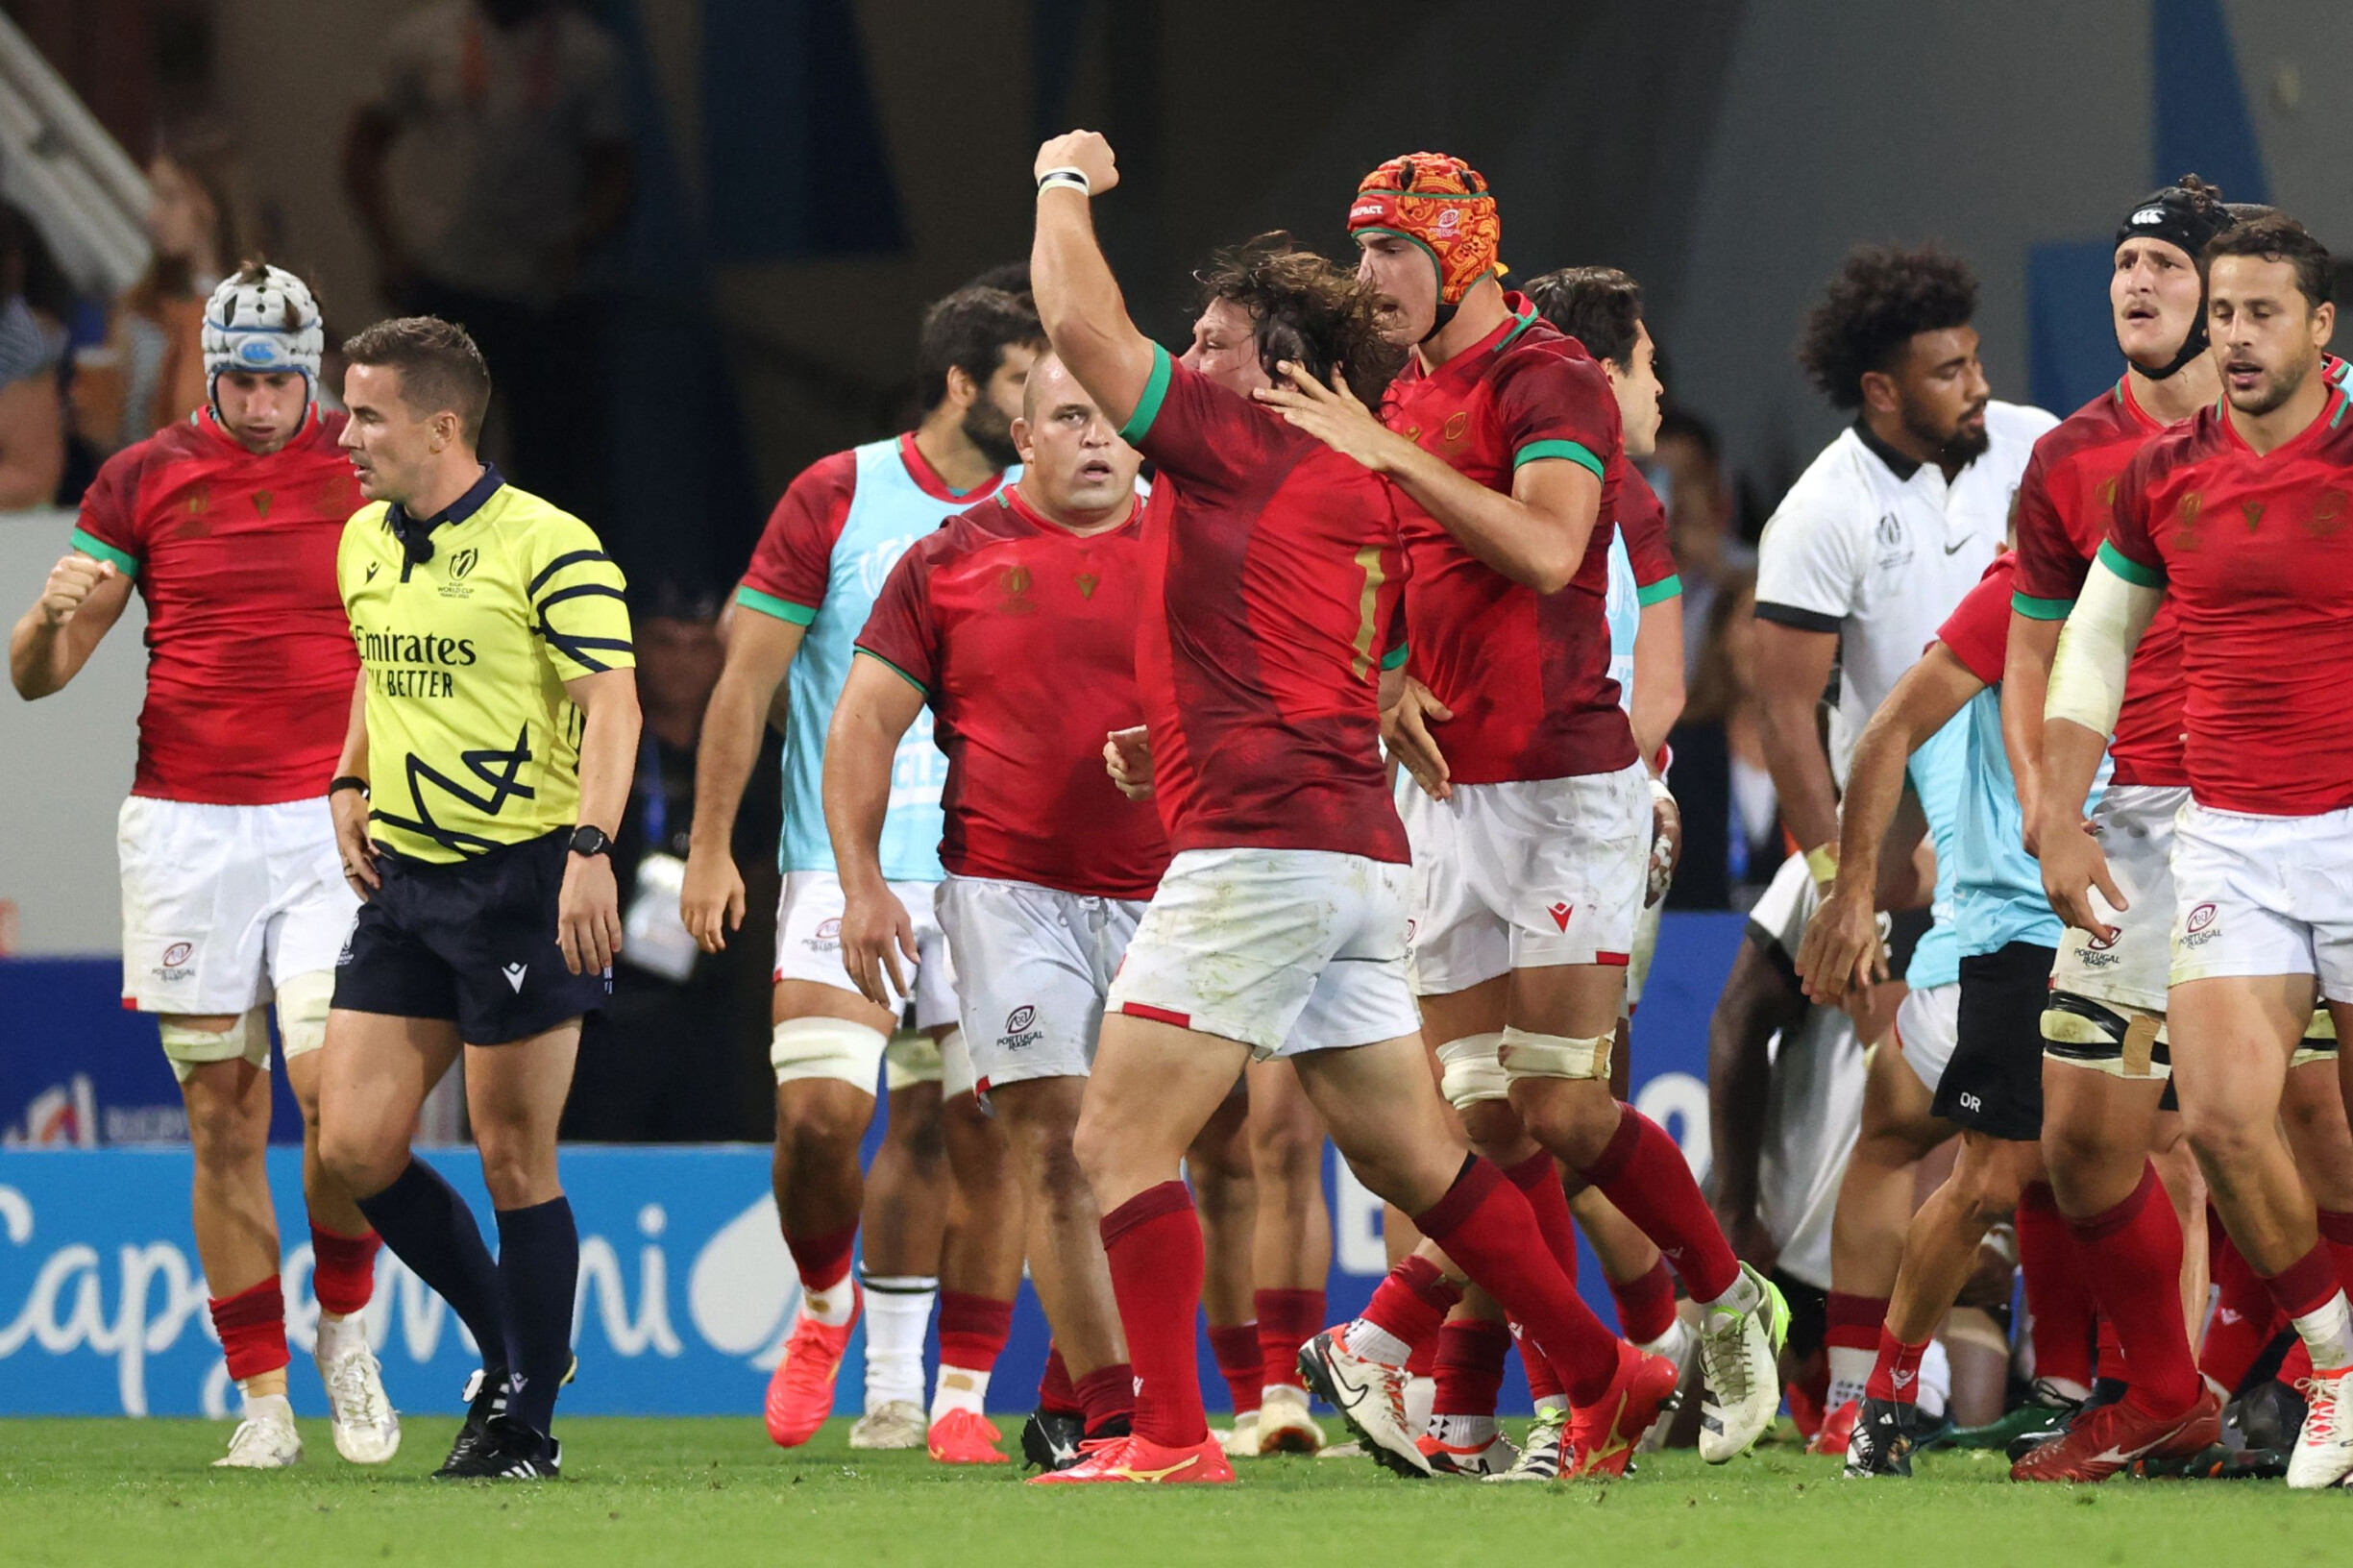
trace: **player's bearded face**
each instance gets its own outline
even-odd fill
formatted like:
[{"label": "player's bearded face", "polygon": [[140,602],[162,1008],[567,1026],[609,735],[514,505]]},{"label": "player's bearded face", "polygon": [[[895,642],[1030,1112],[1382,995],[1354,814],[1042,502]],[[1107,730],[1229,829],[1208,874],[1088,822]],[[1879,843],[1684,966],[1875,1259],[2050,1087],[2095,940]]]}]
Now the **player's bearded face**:
[{"label": "player's bearded face", "polygon": [[1412,345],[1428,336],[1435,323],[1439,292],[1438,277],[1428,254],[1407,240],[1391,234],[1368,233],[1360,236],[1359,279],[1381,296],[1377,318],[1384,336],[1392,344]]},{"label": "player's bearded face", "polygon": [[2334,324],[2333,306],[2311,306],[2297,286],[2292,264],[2255,257],[2222,257],[2211,263],[2209,331],[2229,403],[2239,411],[2256,418],[2272,412],[2295,395],[2316,369]]},{"label": "player's bearded face", "polygon": [[1978,356],[1978,337],[1973,328],[1962,327],[1915,334],[1897,380],[1902,423],[1912,438],[1936,450],[1941,463],[1964,465],[1989,449],[1984,411],[1991,392]]},{"label": "player's bearded face", "polygon": [[2160,239],[2134,237],[2117,248],[2110,288],[2113,319],[2119,346],[2129,361],[2146,370],[2163,371],[2180,353],[2202,307],[2203,284],[2193,258],[2177,245]]},{"label": "player's bearded face", "polygon": [[1007,345],[1000,352],[1000,362],[967,411],[960,426],[965,435],[994,468],[1002,470],[1018,460],[1011,427],[1020,413],[1024,387],[1036,352],[1026,346]]}]

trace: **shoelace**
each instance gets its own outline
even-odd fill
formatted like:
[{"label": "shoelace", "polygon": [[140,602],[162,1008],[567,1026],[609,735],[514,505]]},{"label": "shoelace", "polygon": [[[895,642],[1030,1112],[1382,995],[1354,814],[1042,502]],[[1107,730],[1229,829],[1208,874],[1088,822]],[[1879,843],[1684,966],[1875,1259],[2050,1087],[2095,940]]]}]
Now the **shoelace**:
[{"label": "shoelace", "polygon": [[248,1417],[240,1420],[233,1433],[228,1451],[233,1456],[240,1455],[250,1447],[267,1447],[270,1441],[270,1427],[257,1418]]},{"label": "shoelace", "polygon": [[2342,1377],[2325,1378],[2316,1376],[2298,1381],[2296,1387],[2306,1396],[2308,1408],[2301,1434],[2303,1438],[2324,1442],[2334,1440],[2337,1410]]},{"label": "shoelace", "polygon": [[1703,1349],[1708,1384],[1722,1402],[1735,1404],[1745,1401],[1750,1391],[1750,1370],[1741,1341],[1745,1314],[1727,1309],[1718,1309],[1730,1322],[1721,1331],[1711,1323],[1703,1334]]},{"label": "shoelace", "polygon": [[347,1426],[374,1427],[381,1424],[385,1413],[380,1386],[368,1376],[379,1367],[371,1354],[356,1352],[337,1360],[329,1381],[329,1390]]}]

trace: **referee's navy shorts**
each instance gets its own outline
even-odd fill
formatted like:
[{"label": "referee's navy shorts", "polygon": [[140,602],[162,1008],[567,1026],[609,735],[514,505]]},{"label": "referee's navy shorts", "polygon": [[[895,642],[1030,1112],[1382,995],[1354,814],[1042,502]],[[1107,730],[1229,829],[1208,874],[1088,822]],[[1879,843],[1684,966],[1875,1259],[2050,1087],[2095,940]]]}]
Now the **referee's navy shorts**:
[{"label": "referee's navy shorts", "polygon": [[429,862],[380,850],[376,862],[381,883],[363,903],[337,963],[332,1007],[357,1012],[454,1021],[465,1043],[489,1046],[523,1040],[602,1007],[611,994],[611,970],[575,975],[568,970],[556,941],[558,898],[569,853],[570,829],[562,830],[454,863]]}]

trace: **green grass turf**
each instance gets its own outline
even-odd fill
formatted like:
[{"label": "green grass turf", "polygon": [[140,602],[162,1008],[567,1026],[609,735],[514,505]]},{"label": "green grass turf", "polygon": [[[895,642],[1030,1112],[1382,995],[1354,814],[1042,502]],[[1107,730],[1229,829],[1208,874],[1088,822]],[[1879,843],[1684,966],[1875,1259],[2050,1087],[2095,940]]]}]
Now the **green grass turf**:
[{"label": "green grass turf", "polygon": [[1235,1488],[1023,1487],[1015,1469],[947,1470],[916,1454],[850,1454],[841,1421],[801,1451],[775,1451],[756,1420],[577,1419],[564,1422],[566,1478],[559,1484],[436,1483],[426,1479],[454,1430],[454,1418],[416,1417],[393,1464],[365,1470],[338,1460],[323,1422],[306,1422],[306,1459],[291,1473],[213,1471],[229,1429],[197,1421],[0,1420],[0,1564],[233,1564],[241,1568],[376,1562],[627,1564],[823,1563],[828,1568],[908,1563],[1019,1563],[1140,1568],[1164,1562],[1285,1568],[1314,1563],[1646,1568],[1653,1564],[2056,1564],[2259,1563],[2270,1568],[2353,1561],[2353,1496],[2290,1494],[2280,1482],[2113,1482],[2095,1488],[2014,1486],[1995,1456],[1930,1455],[1914,1482],[1841,1482],[1833,1460],[1806,1458],[1786,1442],[1719,1469],[1687,1453],[1644,1458],[1638,1474],[1615,1484],[1547,1487],[1400,1482],[1363,1460],[1272,1459],[1243,1463]]}]

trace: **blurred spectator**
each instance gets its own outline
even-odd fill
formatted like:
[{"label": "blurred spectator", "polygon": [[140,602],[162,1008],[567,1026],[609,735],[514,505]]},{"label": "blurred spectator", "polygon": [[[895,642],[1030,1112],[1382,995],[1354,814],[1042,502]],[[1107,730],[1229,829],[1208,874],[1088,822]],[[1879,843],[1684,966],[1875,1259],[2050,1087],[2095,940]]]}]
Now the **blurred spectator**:
[{"label": "blurred spectator", "polygon": [[597,249],[619,231],[631,206],[633,177],[619,56],[603,27],[557,0],[438,0],[404,19],[378,53],[378,93],[355,111],[343,153],[346,187],[376,251],[384,299],[401,313],[433,314],[464,324],[484,353],[498,391],[491,441],[514,480],[606,529],[614,525],[605,512],[603,307],[598,299]]},{"label": "blurred spectator", "polygon": [[71,312],[70,294],[32,222],[14,206],[0,206],[0,512],[50,505],[57,500],[67,466],[65,412],[60,372],[66,342],[65,317]]},{"label": "blurred spectator", "polygon": [[1681,720],[1669,738],[1674,757],[1671,783],[1680,805],[1684,835],[1681,862],[1666,902],[1670,908],[1745,909],[1770,881],[1786,854],[1777,821],[1777,803],[1759,737],[1749,673],[1752,639],[1753,574],[1736,568],[1721,578],[1703,627],[1703,642]]},{"label": "blurred spectator", "polygon": [[735,857],[747,875],[747,919],[721,955],[699,954],[679,919],[679,888],[694,806],[695,766],[702,714],[723,660],[716,601],[662,583],[646,600],[633,632],[644,735],[632,796],[612,851],[625,919],[625,937],[608,1009],[586,1025],[562,1133],[566,1139],[609,1141],[765,1140],[772,1136],[772,1084],[768,1062],[770,989],[780,801],[773,741],[754,773],[736,824]]},{"label": "blurred spectator", "polygon": [[206,301],[224,276],[257,249],[257,232],[248,209],[242,167],[225,132],[199,126],[165,138],[147,167],[151,195],[145,225],[154,254],[148,269],[113,305],[103,342],[82,350],[75,358],[72,398],[76,429],[102,453],[111,453],[186,417],[207,404],[208,387],[199,340]]},{"label": "blurred spectator", "polygon": [[1754,567],[1753,551],[1734,534],[1735,508],[1732,494],[1722,469],[1720,444],[1711,427],[1690,411],[1672,407],[1663,415],[1651,466],[1653,482],[1668,510],[1670,542],[1682,582],[1687,669],[1698,669],[1716,601],[1728,576]]}]

